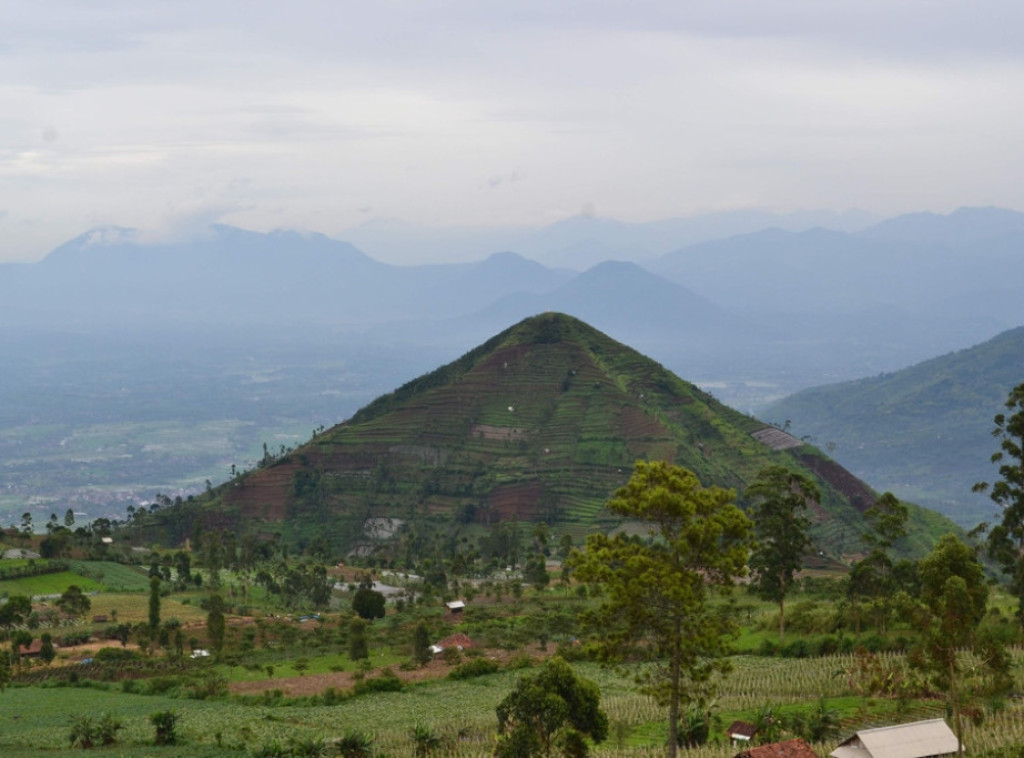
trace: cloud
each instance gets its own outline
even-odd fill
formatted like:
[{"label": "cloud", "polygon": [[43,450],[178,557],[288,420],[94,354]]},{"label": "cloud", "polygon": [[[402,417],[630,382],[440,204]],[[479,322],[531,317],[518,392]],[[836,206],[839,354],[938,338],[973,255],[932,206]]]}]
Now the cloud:
[{"label": "cloud", "polygon": [[286,225],[328,232],[360,223],[371,213],[437,225],[539,225],[591,203],[609,215],[633,221],[693,213],[696,209],[862,207],[884,214],[987,203],[1024,208],[1024,147],[1017,136],[1024,127],[1024,49],[1016,37],[1024,22],[1024,3],[945,0],[789,0],[718,3],[548,1],[445,3],[393,0],[355,5],[312,0],[231,4],[193,0],[40,4],[13,0],[0,35],[4,82],[0,84],[0,203],[20,224],[7,224],[8,246],[43,256],[51,247],[95,224],[137,227],[172,235],[191,233],[216,220],[263,230]]}]

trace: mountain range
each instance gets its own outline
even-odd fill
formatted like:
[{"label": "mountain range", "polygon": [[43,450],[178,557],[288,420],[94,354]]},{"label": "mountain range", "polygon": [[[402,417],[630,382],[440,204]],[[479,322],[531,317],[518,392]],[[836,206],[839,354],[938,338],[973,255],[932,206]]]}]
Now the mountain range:
[{"label": "mountain range", "polygon": [[[318,425],[333,425],[373,398],[524,318],[547,310],[572,314],[641,351],[735,407],[782,422],[769,403],[800,389],[899,370],[913,363],[981,342],[1024,322],[1024,307],[1014,290],[1023,275],[1024,213],[981,207],[944,215],[914,214],[869,225],[865,219],[831,217],[837,228],[766,229],[708,241],[725,217],[635,225],[585,217],[560,222],[523,243],[523,251],[543,257],[554,250],[648,250],[628,261],[605,260],[577,272],[506,250],[474,262],[401,266],[377,261],[350,243],[291,230],[263,234],[217,225],[196,239],[158,242],[135,230],[95,229],[58,248],[38,264],[0,264],[0,511],[61,507],[90,488],[89,507],[158,491],[195,492],[207,478],[219,482],[231,464],[252,460],[262,440],[294,442]],[[159,454],[173,448],[173,463]]]}]

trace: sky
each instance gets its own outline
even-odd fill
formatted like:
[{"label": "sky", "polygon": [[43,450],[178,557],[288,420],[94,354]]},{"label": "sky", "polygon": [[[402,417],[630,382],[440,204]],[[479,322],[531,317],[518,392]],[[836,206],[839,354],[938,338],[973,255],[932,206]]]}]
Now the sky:
[{"label": "sky", "polygon": [[729,210],[861,209],[881,216],[988,204],[1024,210],[1024,44],[1024,4],[1011,0],[747,0],[619,2],[435,1],[91,0],[0,0],[0,261],[35,261],[61,243],[97,226],[135,227],[158,237],[186,237],[217,221],[255,230],[304,229],[336,236],[371,220],[396,219],[427,226],[538,227],[581,213],[635,222]]}]

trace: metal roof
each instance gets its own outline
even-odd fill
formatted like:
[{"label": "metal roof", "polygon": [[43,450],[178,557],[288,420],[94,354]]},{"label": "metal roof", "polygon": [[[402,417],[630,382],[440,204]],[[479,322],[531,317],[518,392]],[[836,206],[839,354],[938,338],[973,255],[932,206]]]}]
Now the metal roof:
[{"label": "metal roof", "polygon": [[925,721],[858,731],[854,736],[844,742],[829,755],[835,758],[859,758],[866,756],[873,758],[927,758],[957,753],[958,743],[956,736],[943,719],[933,719]]}]

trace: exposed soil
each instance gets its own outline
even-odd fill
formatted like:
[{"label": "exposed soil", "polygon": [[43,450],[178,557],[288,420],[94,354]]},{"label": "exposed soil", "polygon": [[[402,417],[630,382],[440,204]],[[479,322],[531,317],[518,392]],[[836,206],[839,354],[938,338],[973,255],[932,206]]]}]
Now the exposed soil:
[{"label": "exposed soil", "polygon": [[813,455],[801,455],[797,457],[801,462],[846,497],[850,503],[858,512],[862,513],[874,503],[875,498],[873,493],[867,485],[837,463],[833,461],[823,459]]},{"label": "exposed soil", "polygon": [[298,462],[291,461],[275,465],[260,471],[258,476],[248,476],[235,483],[224,499],[228,505],[242,504],[243,514],[247,519],[259,519],[269,521],[278,521],[284,519],[293,475],[302,466]]}]

